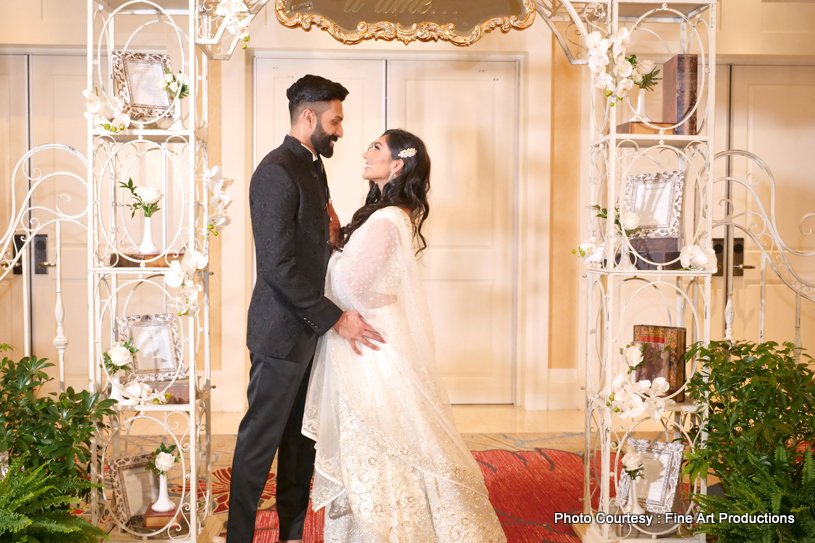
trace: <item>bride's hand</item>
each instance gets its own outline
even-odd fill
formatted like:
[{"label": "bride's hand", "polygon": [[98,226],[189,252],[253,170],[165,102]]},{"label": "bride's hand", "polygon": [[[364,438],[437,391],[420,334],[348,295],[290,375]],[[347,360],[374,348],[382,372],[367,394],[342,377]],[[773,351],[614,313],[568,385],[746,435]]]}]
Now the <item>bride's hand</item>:
[{"label": "bride's hand", "polygon": [[356,354],[362,357],[362,353],[356,345],[356,341],[376,351],[381,349],[369,340],[386,343],[380,334],[364,320],[358,311],[345,311],[333,328],[338,334],[347,340]]}]

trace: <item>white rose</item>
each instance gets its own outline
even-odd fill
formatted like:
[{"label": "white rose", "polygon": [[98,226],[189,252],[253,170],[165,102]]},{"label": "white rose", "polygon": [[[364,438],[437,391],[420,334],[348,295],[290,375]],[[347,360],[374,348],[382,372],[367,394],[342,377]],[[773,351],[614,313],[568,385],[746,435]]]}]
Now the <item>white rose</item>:
[{"label": "white rose", "polygon": [[162,79],[159,83],[161,90],[166,90],[168,86],[168,85],[167,81],[163,80]]},{"label": "white rose", "polygon": [[111,347],[107,352],[110,359],[113,364],[120,366],[128,364],[132,361],[132,353],[120,342]]},{"label": "white rose", "polygon": [[624,211],[621,216],[620,221],[622,225],[625,230],[634,230],[639,226],[640,220],[637,214],[629,211]]},{"label": "white rose", "polygon": [[651,387],[649,393],[652,397],[659,396],[666,393],[669,389],[669,385],[667,381],[664,377],[658,377],[651,383]]},{"label": "white rose", "polygon": [[154,462],[156,469],[166,474],[172,467],[175,463],[176,459],[174,455],[164,452],[160,452],[156,457]]},{"label": "white rose", "polygon": [[164,75],[164,79],[163,80],[168,84],[174,81],[174,75],[170,73],[168,73]]},{"label": "white rose", "polygon": [[638,61],[638,69],[641,74],[650,74],[654,70],[655,66],[654,61],[646,59],[644,60]]},{"label": "white rose", "polygon": [[623,456],[622,462],[626,470],[633,471],[642,468],[642,459],[640,454],[636,452],[632,452],[627,454]]},{"label": "white rose", "polygon": [[626,455],[636,452],[635,451],[634,447],[628,442],[626,442],[622,445],[621,450],[625,456]]},{"label": "white rose", "polygon": [[638,84],[642,83],[643,82],[643,78],[642,74],[638,73],[639,72],[634,72],[633,75],[633,81]]},{"label": "white rose", "polygon": [[154,204],[160,201],[163,196],[160,190],[152,187],[143,186],[139,186],[134,189],[135,193],[140,200],[145,204]]},{"label": "white rose", "polygon": [[171,84],[170,82],[169,88],[173,93],[177,92],[179,87],[178,82],[174,81]]},{"label": "white rose", "polygon": [[634,367],[640,364],[643,360],[643,355],[642,346],[636,343],[625,347],[623,354],[625,359],[629,367]]}]

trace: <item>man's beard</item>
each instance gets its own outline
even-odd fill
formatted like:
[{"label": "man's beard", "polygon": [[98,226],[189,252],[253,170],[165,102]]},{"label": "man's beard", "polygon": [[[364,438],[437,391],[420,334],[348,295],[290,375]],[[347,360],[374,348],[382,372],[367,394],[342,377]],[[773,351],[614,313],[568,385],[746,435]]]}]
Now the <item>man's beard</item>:
[{"label": "man's beard", "polygon": [[312,145],[319,155],[327,158],[331,158],[334,150],[330,143],[338,141],[338,137],[335,135],[330,135],[325,132],[320,124],[318,123],[310,139]]}]

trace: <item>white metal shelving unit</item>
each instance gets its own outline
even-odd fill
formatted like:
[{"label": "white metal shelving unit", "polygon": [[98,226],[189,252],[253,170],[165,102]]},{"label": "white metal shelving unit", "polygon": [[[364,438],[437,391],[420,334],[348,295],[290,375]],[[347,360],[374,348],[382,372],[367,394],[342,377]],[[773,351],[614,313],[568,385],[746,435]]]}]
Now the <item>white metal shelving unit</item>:
[{"label": "white metal shelving unit", "polygon": [[[635,97],[627,97],[612,107],[604,91],[592,86],[588,204],[608,209],[611,218],[616,207],[624,210],[625,182],[630,175],[676,171],[684,172],[684,199],[679,244],[711,247],[713,170],[712,131],[714,126],[716,1],[681,0],[666,2],[623,0],[580,2],[539,0],[538,10],[555,34],[573,65],[588,63],[586,36],[595,30],[608,38],[625,26],[632,34],[625,53],[656,61],[657,66],[679,53],[697,54],[699,62],[697,106],[671,129],[686,125],[695,113],[698,128],[690,135],[666,134],[668,127],[650,125],[655,134],[622,134],[616,126],[630,119],[644,121],[635,112]],[[711,272],[669,269],[679,258],[657,263],[636,252],[624,231],[618,234],[613,221],[598,219],[594,210],[588,210],[588,236],[596,236],[603,243],[605,258],[586,270],[586,438],[584,458],[584,511],[596,519],[596,513],[613,514],[626,512],[627,504],[616,501],[621,479],[620,444],[650,424],[655,425],[663,441],[684,440],[686,453],[699,446],[705,435],[689,435],[689,431],[705,412],[688,401],[669,403],[657,424],[646,413],[634,418],[623,418],[606,401],[615,376],[629,371],[619,351],[633,339],[632,325],[649,324],[686,327],[688,344],[710,340]],[[651,527],[633,523],[603,524],[597,522],[575,527],[585,541],[604,543],[648,538],[659,539],[680,536],[689,541],[704,541],[704,535],[690,536],[686,526],[667,523],[659,515]],[[706,481],[682,481],[682,476],[673,511],[681,513],[692,511],[687,490],[706,492]],[[695,361],[686,365],[686,382],[695,373]],[[639,271],[634,263],[649,263],[653,269]]]}]

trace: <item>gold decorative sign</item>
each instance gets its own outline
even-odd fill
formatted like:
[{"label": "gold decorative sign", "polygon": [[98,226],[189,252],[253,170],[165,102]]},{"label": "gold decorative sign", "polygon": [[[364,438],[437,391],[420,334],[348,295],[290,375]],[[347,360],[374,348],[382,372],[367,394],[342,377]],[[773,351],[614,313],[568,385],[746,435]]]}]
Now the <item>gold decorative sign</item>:
[{"label": "gold decorative sign", "polygon": [[346,44],[355,44],[367,39],[399,40],[406,44],[416,40],[425,41],[445,40],[459,46],[469,46],[491,31],[498,29],[505,33],[513,29],[525,29],[533,23],[535,16],[535,0],[276,0],[275,10],[279,21],[290,28],[299,26],[308,31],[314,26],[328,32],[336,39]]}]

